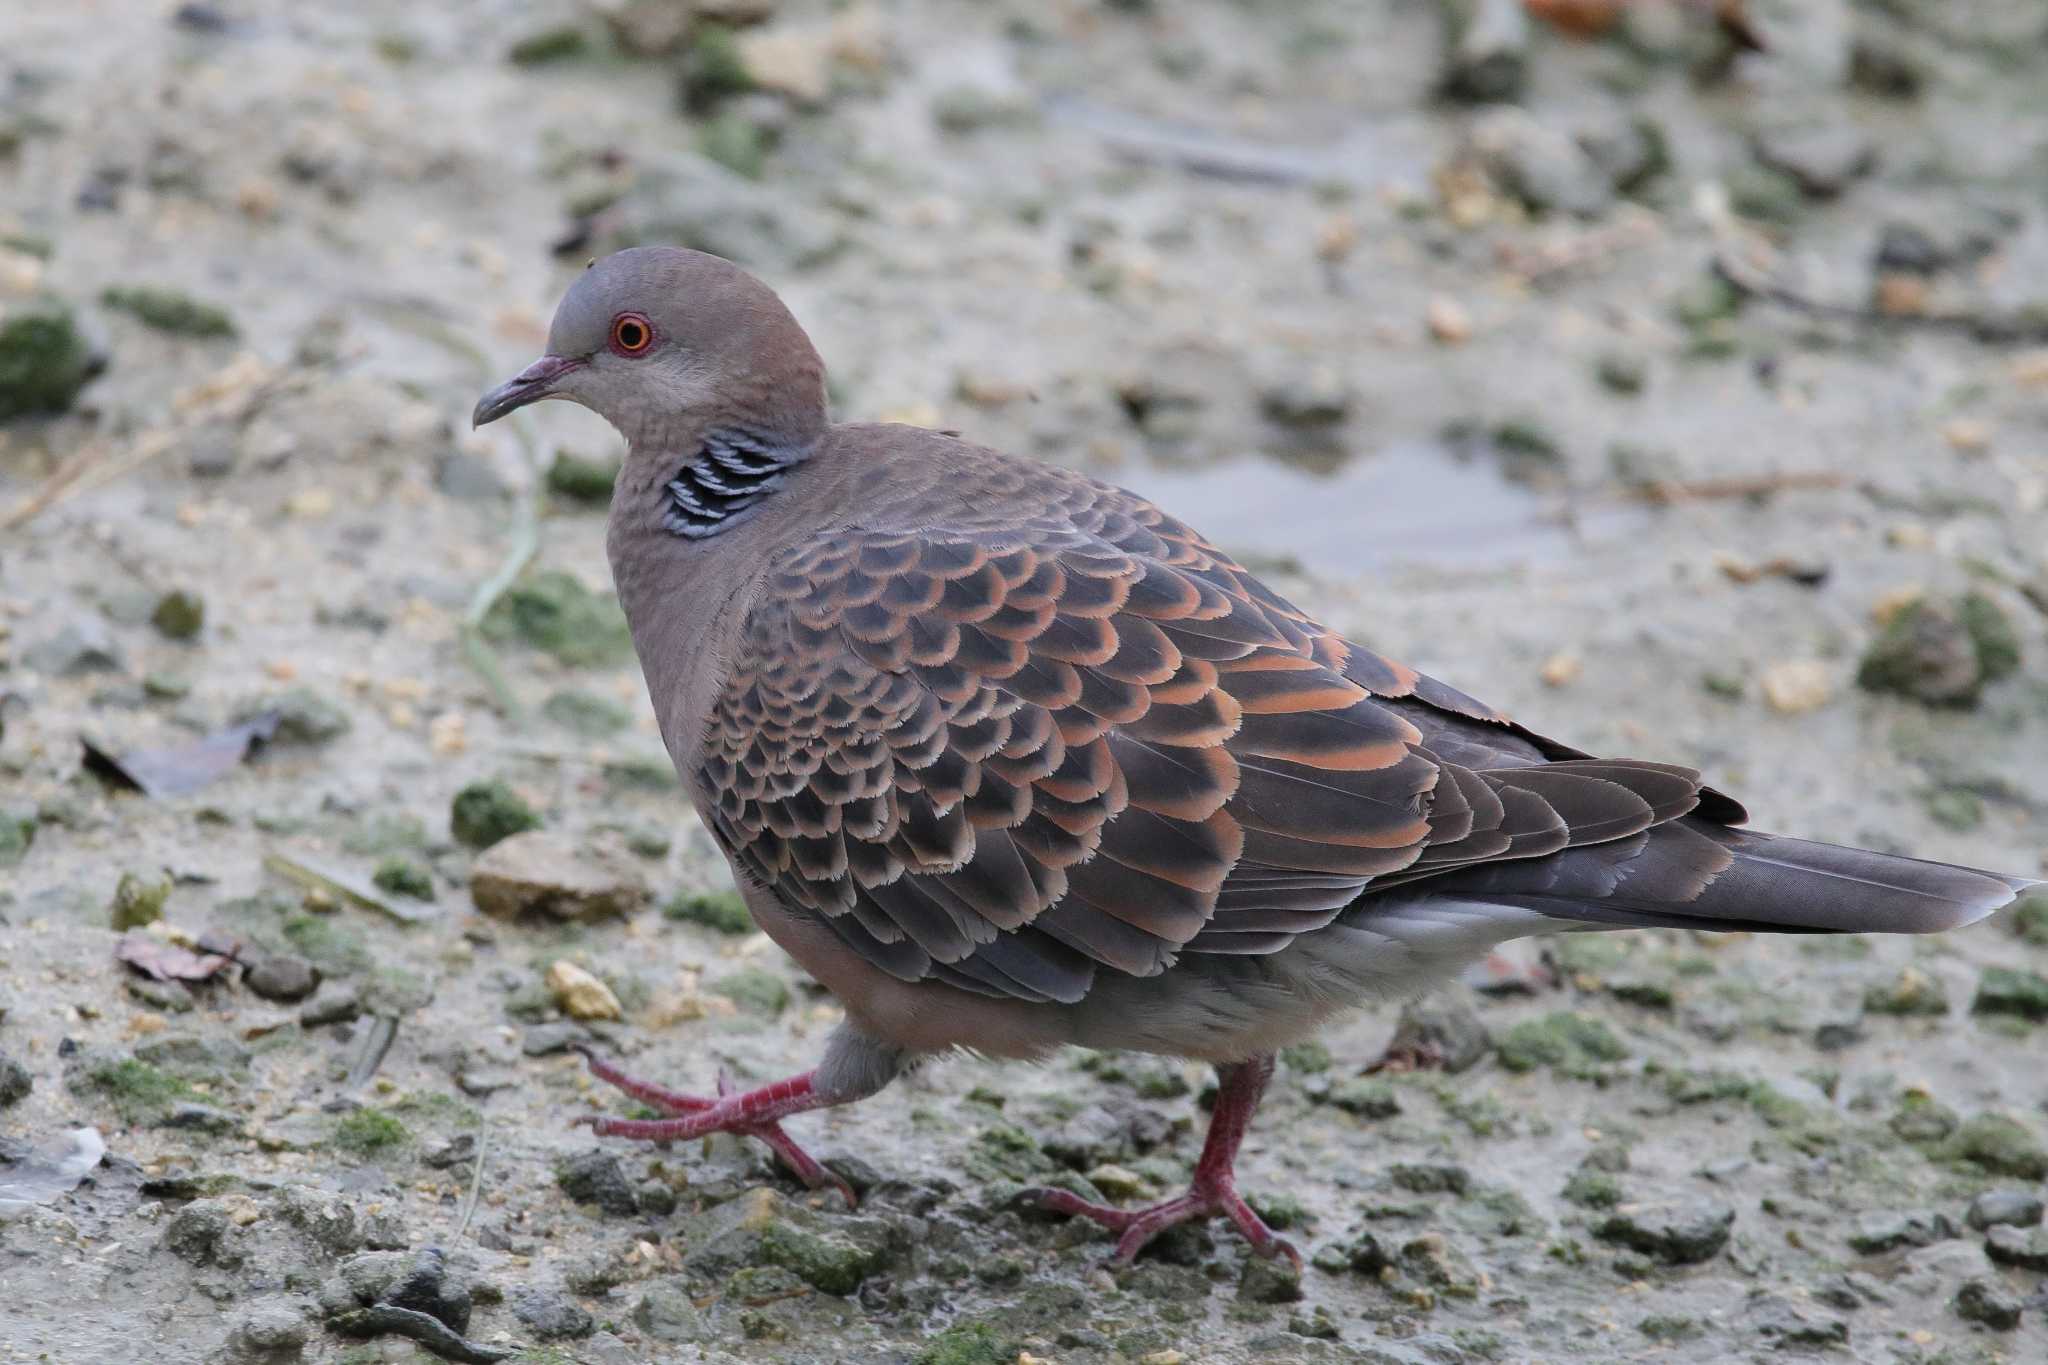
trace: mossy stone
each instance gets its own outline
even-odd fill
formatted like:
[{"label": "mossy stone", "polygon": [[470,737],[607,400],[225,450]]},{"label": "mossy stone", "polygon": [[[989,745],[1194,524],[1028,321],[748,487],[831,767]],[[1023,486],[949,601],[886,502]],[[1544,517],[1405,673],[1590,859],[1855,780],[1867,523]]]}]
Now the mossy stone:
[{"label": "mossy stone", "polygon": [[112,310],[129,314],[151,328],[172,334],[207,339],[233,338],[237,330],[230,315],[220,308],[198,301],[179,291],[145,286],[116,286],[105,289],[99,297],[102,305]]},{"label": "mossy stone", "polygon": [[573,501],[593,505],[602,505],[609,502],[619,473],[619,465],[614,462],[588,459],[565,450],[558,450],[547,472],[546,481],[550,490]]},{"label": "mossy stone", "polygon": [[426,868],[408,858],[395,855],[382,859],[371,877],[374,885],[390,894],[407,896],[418,900],[429,901],[435,899],[435,888],[431,874]]},{"label": "mossy stone", "polygon": [[485,634],[494,639],[516,638],[572,667],[600,667],[624,662],[632,653],[631,639],[622,610],[612,595],[593,593],[571,574],[545,569],[508,589],[493,606],[484,621]]},{"label": "mossy stone", "polygon": [[169,877],[145,878],[132,872],[121,875],[110,905],[110,923],[115,930],[124,931],[142,927],[161,918],[164,904],[172,889],[173,883]]},{"label": "mossy stone", "polygon": [[412,1133],[400,1120],[381,1110],[365,1107],[350,1112],[335,1122],[330,1136],[332,1144],[342,1150],[359,1156],[368,1157],[410,1144]]},{"label": "mossy stone", "polygon": [[753,932],[755,927],[744,901],[736,890],[703,892],[679,892],[662,906],[663,917],[673,921],[694,923],[724,934],[741,935]]},{"label": "mossy stone", "polygon": [[1621,1061],[1629,1055],[1628,1049],[1602,1019],[1566,1011],[1559,1011],[1514,1026],[1496,1043],[1500,1063],[1511,1071],[1528,1072],[1546,1064],[1565,1075],[1581,1079],[1598,1078],[1607,1064]]},{"label": "mossy stone", "polygon": [[2036,972],[1991,966],[1982,973],[1972,1007],[1972,1013],[2017,1017],[2033,1023],[2048,1018],[2048,979]]},{"label": "mossy stone", "polygon": [[450,827],[454,837],[467,846],[481,850],[515,834],[540,828],[541,819],[510,786],[501,780],[494,779],[470,784],[457,793],[451,805]]},{"label": "mossy stone", "polygon": [[68,410],[81,387],[97,372],[98,362],[67,307],[52,300],[11,309],[0,323],[0,422],[18,417],[56,414]]},{"label": "mossy stone", "polygon": [[204,625],[205,613],[204,600],[198,594],[180,589],[164,593],[156,602],[150,618],[157,631],[168,639],[179,640],[190,640],[199,634]]}]

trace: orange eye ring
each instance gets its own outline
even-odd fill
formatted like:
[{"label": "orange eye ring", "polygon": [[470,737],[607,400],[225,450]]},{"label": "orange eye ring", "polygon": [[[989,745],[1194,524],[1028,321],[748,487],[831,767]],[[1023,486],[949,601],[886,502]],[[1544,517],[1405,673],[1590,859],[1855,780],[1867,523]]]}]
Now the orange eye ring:
[{"label": "orange eye ring", "polygon": [[655,339],[655,329],[648,318],[636,312],[619,314],[613,321],[610,337],[610,348],[617,354],[624,357],[635,357],[645,354],[651,347]]}]

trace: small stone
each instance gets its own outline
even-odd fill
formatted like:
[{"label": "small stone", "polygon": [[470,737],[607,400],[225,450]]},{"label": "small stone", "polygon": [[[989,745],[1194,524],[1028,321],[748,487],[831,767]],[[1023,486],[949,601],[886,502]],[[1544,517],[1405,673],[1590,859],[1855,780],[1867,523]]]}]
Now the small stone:
[{"label": "small stone", "polygon": [[1727,1244],[1735,1215],[1732,1209],[1709,1200],[1684,1200],[1663,1203],[1622,1205],[1595,1227],[1595,1233],[1601,1240],[1616,1243],[1673,1265],[1697,1264],[1715,1257]]},{"label": "small stone", "polygon": [[204,600],[196,594],[185,590],[173,590],[158,597],[149,619],[161,635],[174,640],[188,640],[197,636],[203,627],[205,614]]},{"label": "small stone", "polygon": [[1516,1025],[1500,1038],[1495,1046],[1501,1064],[1511,1071],[1526,1072],[1548,1065],[1569,1076],[1584,1079],[1597,1078],[1602,1068],[1629,1056],[1627,1047],[1602,1020],[1590,1015],[1559,1011]]},{"label": "small stone", "polygon": [[1441,90],[1451,98],[1474,103],[1509,101],[1519,98],[1527,77],[1529,20],[1520,0],[1460,0],[1443,8],[1446,25],[1446,49],[1440,79]]},{"label": "small stone", "polygon": [[76,677],[101,672],[120,671],[124,666],[123,657],[106,624],[96,616],[79,616],[61,627],[56,634],[29,648],[22,657],[29,667],[51,677]]},{"label": "small stone", "polygon": [[2027,1125],[2009,1115],[1988,1113],[1977,1115],[1959,1124],[1942,1147],[1943,1155],[1992,1174],[2036,1181],[2048,1178],[2048,1151]]},{"label": "small stone", "polygon": [[1849,124],[1832,124],[1788,127],[1760,134],[1752,147],[1759,163],[1791,176],[1805,194],[1814,199],[1833,198],[1874,169],[1877,163],[1877,151],[1866,135]]},{"label": "small stone", "polygon": [[2005,1285],[1989,1277],[1975,1277],[1965,1282],[1954,1296],[1952,1306],[1957,1315],[1967,1321],[1979,1322],[1997,1331],[2011,1331],[2020,1325],[2023,1309],[2022,1300]]},{"label": "small stone", "polygon": [[557,1183],[565,1195],[579,1203],[594,1204],[613,1215],[629,1217],[638,1211],[637,1195],[627,1180],[617,1157],[602,1151],[593,1151],[564,1159],[556,1168]]},{"label": "small stone", "polygon": [[1459,345],[1470,339],[1472,332],[1472,322],[1469,314],[1461,304],[1446,295],[1431,296],[1426,306],[1425,319],[1430,336],[1437,342],[1447,345]]},{"label": "small stone", "polygon": [[1440,1233],[1431,1232],[1412,1239],[1401,1246],[1396,1262],[1399,1267],[1447,1297],[1471,1299],[1477,1296],[1484,1284],[1484,1277],[1464,1253],[1454,1246]]},{"label": "small stone", "polygon": [[661,907],[664,919],[698,924],[723,934],[744,935],[755,932],[755,925],[743,899],[736,890],[705,892],[679,892]]},{"label": "small stone", "polygon": [[1087,1181],[1095,1185],[1107,1198],[1120,1201],[1140,1197],[1149,1187],[1149,1182],[1135,1172],[1125,1167],[1112,1164],[1093,1166],[1085,1173]]},{"label": "small stone", "polygon": [[322,744],[343,736],[352,728],[352,722],[346,711],[308,688],[294,688],[274,697],[248,701],[237,707],[234,718],[237,723],[244,723],[267,711],[275,710],[279,717],[272,743]]},{"label": "small stone", "polygon": [[270,1363],[298,1358],[309,1339],[314,1306],[311,1300],[298,1295],[271,1295],[258,1299],[242,1311],[229,1334],[229,1349],[237,1361]]},{"label": "small stone", "polygon": [[572,667],[605,667],[626,661],[632,654],[631,638],[622,611],[613,595],[594,593],[569,573],[553,570],[536,572],[507,590],[493,606],[483,622],[486,635],[493,638],[516,638]]},{"label": "small stone", "polygon": [[382,859],[372,875],[372,883],[381,890],[393,895],[401,895],[424,901],[435,900],[435,888],[431,873],[423,866],[401,855],[391,855]]},{"label": "small stone", "polygon": [[250,990],[263,998],[283,1003],[294,1003],[311,995],[317,990],[322,978],[318,968],[296,956],[276,955],[262,958],[246,971],[243,980]]},{"label": "small stone", "polygon": [[1994,1263],[2011,1266],[2035,1272],[2048,1273],[2048,1230],[2038,1226],[2028,1229],[2005,1225],[1994,1225],[1986,1231],[1985,1254]]},{"label": "small stone", "polygon": [[656,1281],[645,1289],[632,1314],[634,1323],[654,1341],[673,1344],[694,1342],[703,1338],[707,1330],[702,1315],[691,1296],[682,1286],[669,1281]]},{"label": "small stone", "polygon": [[69,409],[79,391],[104,367],[105,359],[79,328],[70,309],[52,299],[11,307],[0,321],[0,423],[20,417],[55,415]]},{"label": "small stone", "polygon": [[1540,680],[1547,686],[1554,688],[1564,688],[1575,682],[1583,671],[1583,660],[1576,654],[1569,651],[1560,651],[1545,661],[1539,672]]},{"label": "small stone", "polygon": [[1595,375],[1600,384],[1611,392],[1632,396],[1642,392],[1647,382],[1647,364],[1640,354],[1632,352],[1610,352],[1602,353],[1596,362]]},{"label": "small stone", "polygon": [[590,1336],[597,1328],[592,1316],[562,1292],[549,1289],[525,1289],[512,1294],[510,1304],[515,1316],[541,1340],[578,1339]]},{"label": "small stone", "polygon": [[637,1210],[643,1215],[662,1217],[673,1213],[678,1205],[678,1197],[674,1188],[663,1180],[650,1178],[641,1182],[636,1191]]},{"label": "small stone", "polygon": [[1983,682],[1975,643],[1957,610],[1952,605],[1922,598],[1897,607],[1881,635],[1864,652],[1856,679],[1865,690],[1898,694],[1933,705],[1974,705]]},{"label": "small stone", "polygon": [[129,314],[146,325],[160,331],[198,338],[231,338],[237,334],[234,324],[227,312],[173,290],[148,287],[117,287],[106,288],[99,297],[102,305],[112,310]]},{"label": "small stone", "polygon": [[1378,1119],[1393,1117],[1403,1110],[1393,1085],[1383,1080],[1355,1077],[1333,1083],[1324,1099],[1332,1106],[1363,1118]]},{"label": "small stone", "polygon": [[1334,370],[1318,368],[1307,374],[1284,377],[1264,384],[1259,393],[1260,407],[1268,418],[1281,425],[1299,429],[1327,428],[1342,423],[1350,414],[1353,398],[1348,387]]},{"label": "small stone", "polygon": [[1846,1240],[1851,1249],[1863,1255],[1874,1255],[1904,1247],[1924,1247],[1959,1236],[1959,1231],[1946,1214],[1926,1211],[1906,1212],[1885,1211],[1865,1214],[1858,1218]]},{"label": "small stone", "polygon": [[487,849],[514,835],[538,829],[541,824],[540,818],[508,784],[496,779],[469,784],[456,794],[451,806],[450,829],[457,840],[475,849]]},{"label": "small stone", "polygon": [[1389,1168],[1388,1176],[1394,1185],[1412,1193],[1446,1193],[1462,1195],[1470,1189],[1471,1181],[1469,1171],[1463,1166],[1441,1163],[1397,1163]]},{"label": "small stone", "polygon": [[1810,1314],[1778,1296],[1765,1294],[1752,1300],[1749,1317],[1750,1329],[1758,1337],[1780,1350],[1808,1347],[1824,1348],[1846,1344],[1850,1335],[1847,1322],[1841,1319]]},{"label": "small stone", "polygon": [[589,46],[588,35],[572,22],[544,28],[515,40],[507,51],[507,59],[512,65],[526,67],[546,65],[582,57],[587,53]]},{"label": "small stone", "polygon": [[1591,218],[1604,213],[1614,202],[1614,182],[1575,138],[1516,107],[1489,111],[1476,120],[1469,135],[1471,152],[1502,191],[1534,214],[1562,213]]},{"label": "small stone", "polygon": [[1786,715],[1804,714],[1825,706],[1833,698],[1834,686],[1828,665],[1816,660],[1792,660],[1773,663],[1767,667],[1761,676],[1761,686],[1766,699],[1773,710]]},{"label": "small stone", "polygon": [[529,913],[544,913],[561,920],[586,920],[629,915],[647,906],[653,893],[638,869],[610,850],[582,848],[555,835],[531,830],[495,841],[476,861],[471,872],[471,894],[478,909],[488,915],[507,918]]},{"label": "small stone", "polygon": [[590,1034],[582,1025],[570,1021],[535,1025],[525,1030],[521,1037],[521,1051],[523,1056],[532,1057],[552,1055],[568,1050],[575,1043],[588,1041]]},{"label": "small stone", "polygon": [[1260,1256],[1254,1255],[1246,1258],[1237,1293],[1238,1300],[1245,1303],[1278,1304],[1298,1302],[1303,1298],[1302,1270],[1292,1259],[1284,1255]]},{"label": "small stone", "polygon": [[572,1018],[582,1020],[616,1020],[622,1017],[621,1005],[616,996],[604,982],[585,969],[568,960],[558,960],[549,967],[545,980],[560,1007]]},{"label": "small stone", "polygon": [[146,878],[134,873],[122,873],[109,907],[109,923],[117,932],[141,928],[162,918],[164,905],[174,886],[169,877]]},{"label": "small stone", "polygon": [[1984,1191],[1974,1198],[1966,1214],[1966,1221],[1971,1228],[1982,1231],[1998,1226],[2031,1227],[2041,1225],[2044,1215],[2043,1197],[2030,1190],[2004,1189]]},{"label": "small stone", "polygon": [[11,1057],[0,1055],[0,1109],[4,1109],[26,1098],[33,1091],[34,1077],[23,1064]]},{"label": "small stone", "polygon": [[1988,451],[1992,445],[1994,430],[1990,423],[1979,418],[1959,417],[1942,424],[1941,435],[1950,448],[1960,454],[1975,455]]},{"label": "small stone", "polygon": [[1982,973],[1972,1005],[1974,1014],[2008,1016],[2036,1023],[2048,1018],[2048,979],[2036,972],[1991,966]]},{"label": "small stone", "polygon": [[686,1248],[685,1269],[716,1278],[747,1266],[780,1266],[822,1293],[847,1296],[884,1268],[900,1250],[897,1233],[881,1220],[854,1216],[826,1216],[790,1202],[771,1189],[758,1188],[692,1218],[675,1239]]},{"label": "small stone", "polygon": [[1869,987],[1864,996],[1864,1007],[1868,1012],[1885,1015],[1938,1017],[1947,1014],[1949,1003],[1945,992],[1938,980],[1920,969],[1909,964],[1890,983]]}]

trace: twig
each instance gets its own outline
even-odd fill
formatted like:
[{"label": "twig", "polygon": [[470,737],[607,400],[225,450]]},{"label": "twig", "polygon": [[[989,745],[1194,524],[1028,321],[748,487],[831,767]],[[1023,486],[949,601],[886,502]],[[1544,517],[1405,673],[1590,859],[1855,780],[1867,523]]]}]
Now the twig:
[{"label": "twig", "polygon": [[360,906],[378,911],[407,924],[423,922],[430,915],[410,911],[378,896],[365,885],[343,873],[282,852],[272,851],[265,854],[263,860],[266,869],[310,889],[328,893]]},{"label": "twig", "polygon": [[1779,473],[1689,481],[1681,480],[1654,480],[1630,487],[1630,494],[1642,500],[1661,505],[1717,499],[1751,498],[1777,492],[1804,489],[1831,489],[1843,487],[1847,480],[1841,473],[1832,471],[1789,471]]},{"label": "twig", "polygon": [[1862,325],[1958,332],[1988,344],[2035,344],[2048,342],[2048,315],[2034,308],[2002,313],[1888,313],[1867,305],[1820,300],[1771,277],[1764,269],[1739,260],[1734,252],[1724,248],[1716,252],[1712,262],[1713,273],[1743,296],[1767,301],[1811,316]]},{"label": "twig", "polygon": [[484,1167],[489,1129],[487,1117],[480,1116],[479,1125],[476,1141],[477,1150],[471,1185],[465,1203],[462,1215],[452,1240],[459,1242],[464,1237],[471,1222],[479,1199]]}]

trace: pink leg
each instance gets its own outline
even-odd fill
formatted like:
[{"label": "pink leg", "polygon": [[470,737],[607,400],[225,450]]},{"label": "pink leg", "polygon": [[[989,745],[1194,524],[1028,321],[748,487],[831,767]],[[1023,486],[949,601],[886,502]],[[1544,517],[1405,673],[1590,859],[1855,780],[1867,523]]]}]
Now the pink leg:
[{"label": "pink leg", "polygon": [[1172,1225],[1222,1215],[1230,1219],[1259,1256],[1286,1255],[1299,1269],[1302,1257],[1291,1244],[1275,1235],[1237,1193],[1233,1167],[1239,1148],[1273,1070],[1273,1056],[1263,1055],[1241,1063],[1218,1067],[1220,1086],[1204,1146],[1190,1189],[1182,1195],[1145,1208],[1130,1210],[1093,1203],[1063,1189],[1042,1188],[1027,1191],[1025,1196],[1046,1210],[1090,1219],[1120,1234],[1113,1261],[1128,1266],[1151,1239]]},{"label": "pink leg", "polygon": [[780,1119],[841,1101],[815,1093],[812,1071],[750,1091],[734,1093],[729,1076],[721,1070],[717,1100],[675,1092],[623,1073],[587,1047],[578,1047],[594,1076],[674,1117],[656,1120],[632,1120],[595,1117],[581,1119],[599,1136],[618,1136],[651,1141],[691,1139],[719,1131],[760,1138],[807,1187],[815,1189],[830,1185],[840,1189],[851,1208],[859,1201],[849,1184],[804,1151],[781,1127]]}]

